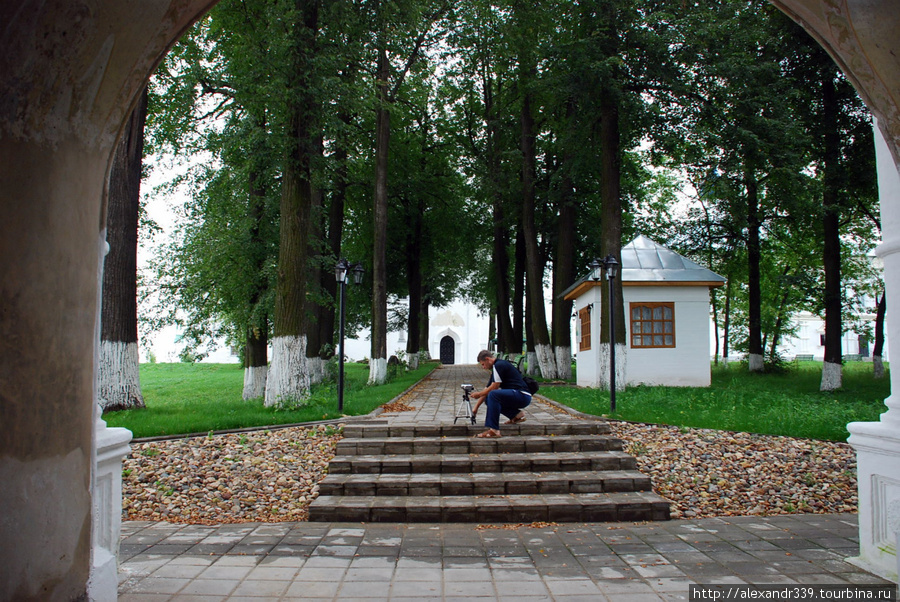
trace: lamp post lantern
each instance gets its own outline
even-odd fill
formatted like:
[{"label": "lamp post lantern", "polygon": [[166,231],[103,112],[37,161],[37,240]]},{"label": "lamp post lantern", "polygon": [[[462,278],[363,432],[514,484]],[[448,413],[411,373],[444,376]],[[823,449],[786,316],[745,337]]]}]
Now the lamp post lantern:
[{"label": "lamp post lantern", "polygon": [[615,348],[616,344],[615,337],[615,290],[614,283],[617,273],[618,263],[614,256],[610,254],[603,260],[602,265],[606,272],[609,298],[609,318],[610,332],[609,336],[610,354],[610,413],[614,415],[616,408],[616,363]]},{"label": "lamp post lantern", "polygon": [[345,327],[346,287],[351,271],[354,284],[358,285],[362,283],[364,273],[364,269],[361,263],[352,264],[345,259],[341,258],[337,263],[335,267],[335,275],[336,281],[340,284],[339,349],[338,399],[338,409],[339,413],[343,413],[343,393],[344,387]]}]

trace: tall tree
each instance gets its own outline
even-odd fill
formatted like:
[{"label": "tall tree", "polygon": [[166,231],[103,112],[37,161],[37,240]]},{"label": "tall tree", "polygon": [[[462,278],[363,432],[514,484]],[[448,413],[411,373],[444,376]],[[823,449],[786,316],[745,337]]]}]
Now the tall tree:
[{"label": "tall tree", "polygon": [[[376,15],[375,48],[376,56],[375,88],[376,92],[375,118],[375,170],[373,224],[373,270],[371,350],[369,384],[380,384],[385,382],[387,374],[387,279],[388,159],[391,136],[391,110],[410,70],[421,57],[423,47],[431,43],[432,29],[451,7],[443,1],[426,7],[411,6],[412,10],[400,15],[390,14],[390,5],[379,3]],[[390,37],[398,20],[412,25],[412,34],[405,48],[400,43],[389,49]],[[396,69],[391,63],[392,54],[403,63]]]},{"label": "tall tree", "polygon": [[313,250],[318,243],[317,210],[319,195],[314,182],[315,163],[320,153],[319,147],[321,103],[315,95],[318,83],[315,62],[319,23],[319,1],[298,0],[295,7],[296,20],[292,25],[290,61],[286,92],[288,121],[284,165],[282,172],[280,241],[272,346],[273,350],[272,361],[267,380],[265,405],[270,406],[282,403],[302,403],[309,395],[311,372],[308,357],[309,336],[314,327],[309,306],[312,286],[319,281],[314,266]]},{"label": "tall tree", "polygon": [[140,387],[137,314],[137,254],[144,129],[147,114],[148,96],[146,86],[126,125],[126,129],[114,155],[108,188],[107,239],[110,248],[104,264],[101,321],[101,338],[98,380],[98,398],[103,411],[109,411],[145,407]]}]

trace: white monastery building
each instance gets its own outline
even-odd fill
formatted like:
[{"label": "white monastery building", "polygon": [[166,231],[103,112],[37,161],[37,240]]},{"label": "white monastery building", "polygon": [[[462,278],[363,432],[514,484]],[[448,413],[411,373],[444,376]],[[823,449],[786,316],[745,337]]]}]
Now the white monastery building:
[{"label": "white monastery building", "polygon": [[[622,248],[621,279],[625,313],[627,359],[624,365],[625,385],[708,386],[711,380],[710,363],[710,289],[724,285],[724,278],[644,236],[640,236]],[[578,281],[563,293],[566,299],[573,301],[576,318],[577,385],[597,388],[604,381],[605,370],[601,370],[600,323],[600,307],[609,301],[606,280],[596,281],[586,277]]]}]

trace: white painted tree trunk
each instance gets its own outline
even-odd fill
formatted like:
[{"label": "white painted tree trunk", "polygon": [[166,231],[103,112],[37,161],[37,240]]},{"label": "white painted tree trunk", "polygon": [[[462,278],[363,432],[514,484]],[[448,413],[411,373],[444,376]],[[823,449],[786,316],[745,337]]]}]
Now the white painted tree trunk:
[{"label": "white painted tree trunk", "polygon": [[246,401],[265,397],[268,368],[268,366],[258,366],[244,369],[244,377],[242,398]]},{"label": "white painted tree trunk", "polygon": [[376,359],[372,359],[369,364],[370,372],[368,384],[373,385],[378,385],[386,383],[387,373],[387,358],[378,358]]},{"label": "white painted tree trunk", "polygon": [[527,351],[525,355],[526,355],[526,374],[530,376],[536,376],[540,375],[539,363],[536,352]]},{"label": "white painted tree trunk", "polygon": [[307,341],[305,336],[282,336],[272,339],[272,361],[267,377],[264,406],[270,407],[283,402],[303,404],[309,398],[310,384],[310,377],[307,364],[306,351]]},{"label": "white painted tree trunk", "polygon": [[137,342],[130,343],[111,341],[101,341],[99,356],[98,385],[98,402],[104,411],[112,409],[119,410],[144,406],[139,379],[139,355]]},{"label": "white painted tree trunk", "polygon": [[419,353],[410,353],[408,359],[409,370],[413,371],[418,368],[419,358]]},{"label": "white painted tree trunk", "polygon": [[546,379],[557,379],[556,360],[553,347],[551,345],[535,344],[535,351],[540,369],[541,376]]},{"label": "white painted tree trunk", "polygon": [[309,357],[307,360],[307,364],[310,376],[310,384],[313,385],[321,382],[325,379],[327,370],[327,361],[317,357]]},{"label": "white painted tree trunk", "polygon": [[557,374],[557,378],[563,380],[571,380],[572,376],[572,372],[571,368],[572,362],[571,347],[567,346],[559,346],[555,348],[555,353]]},{"label": "white painted tree trunk", "polygon": [[841,388],[842,384],[842,364],[830,362],[824,362],[822,376],[820,391],[833,391]]},{"label": "white painted tree trunk", "polygon": [[880,379],[885,377],[885,373],[883,360],[882,356],[873,356],[873,374],[875,379]]},{"label": "white painted tree trunk", "polygon": [[[610,349],[609,344],[601,344],[598,355],[599,357],[599,371],[598,378],[599,388],[606,390],[610,390]],[[626,390],[625,374],[625,369],[627,362],[627,346],[620,344],[616,344],[616,369],[615,373],[616,381],[616,391],[622,391]]]},{"label": "white painted tree trunk", "polygon": [[750,372],[762,372],[764,369],[764,357],[760,354],[748,354],[748,366]]}]

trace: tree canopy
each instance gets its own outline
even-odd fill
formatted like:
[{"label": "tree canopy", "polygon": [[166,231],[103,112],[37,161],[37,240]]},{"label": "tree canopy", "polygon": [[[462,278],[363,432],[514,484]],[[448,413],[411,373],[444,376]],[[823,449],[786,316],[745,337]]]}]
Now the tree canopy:
[{"label": "tree canopy", "polygon": [[[156,282],[167,310],[157,317],[181,323],[195,342],[222,335],[247,348],[252,334],[303,333],[309,359],[333,354],[335,291],[331,269],[340,256],[365,263],[373,290],[350,289],[350,329],[373,326],[373,360],[386,329],[406,329],[410,355],[427,348],[427,311],[461,297],[473,302],[491,317],[492,335],[502,352],[534,350],[544,376],[568,376],[571,305],[556,298],[599,255],[614,254],[639,231],[728,277],[728,300],[715,299],[716,322],[730,332],[730,348],[760,358],[790,333],[790,317],[802,310],[826,314],[826,250],[838,244],[845,307],[854,301],[849,291],[879,290],[864,258],[873,245],[874,167],[870,117],[848,83],[809,36],[763,0],[706,2],[609,0],[546,3],[418,0],[386,3],[376,0],[223,0],[177,44],[151,80],[148,151],[179,157],[193,165],[184,178],[192,191],[173,240],[156,255]],[[298,292],[303,299],[286,327],[284,299]],[[834,240],[825,236],[826,214],[836,215]],[[302,201],[286,204],[287,187],[300,187]],[[827,114],[827,92],[832,88],[839,109]],[[552,312],[543,314],[545,290],[553,290]],[[854,328],[849,317],[831,330]],[[297,239],[284,240],[290,223]]]}]

